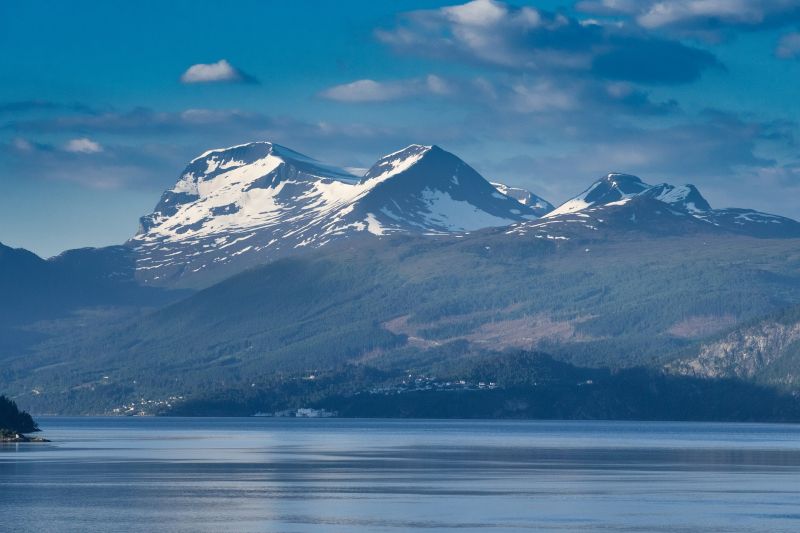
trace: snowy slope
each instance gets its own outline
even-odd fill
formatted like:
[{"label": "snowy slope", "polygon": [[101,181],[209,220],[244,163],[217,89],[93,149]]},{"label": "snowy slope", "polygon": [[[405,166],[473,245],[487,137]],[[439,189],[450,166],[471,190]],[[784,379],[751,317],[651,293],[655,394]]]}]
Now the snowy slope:
[{"label": "snowy slope", "polygon": [[328,217],[352,201],[359,180],[343,170],[323,164],[281,146],[263,142],[207,152],[191,162],[171,189],[165,192],[153,213],[142,218],[139,232],[131,242],[138,252],[139,277],[149,283],[190,276],[204,270],[219,270],[226,264],[257,262],[242,260],[266,250],[279,250],[285,246],[296,246],[303,242],[303,234],[310,228],[323,224]]},{"label": "snowy slope", "polygon": [[367,172],[360,184],[370,190],[354,206],[354,213],[358,218],[370,215],[387,231],[415,231],[423,233],[447,233],[474,230],[488,227],[505,226],[521,220],[532,220],[538,218],[534,210],[512,198],[500,193],[479,174],[456,156],[436,146],[412,145],[400,151],[383,157]]},{"label": "snowy slope", "polygon": [[321,246],[344,237],[361,234],[379,236],[402,232],[442,234],[509,224],[537,218],[534,210],[499,192],[476,172],[455,156],[437,147],[414,145],[383,157],[360,179],[346,171],[320,162],[276,144],[260,142],[207,152],[190,162],[175,185],[164,193],[153,213],[141,218],[139,233],[129,243],[138,251],[138,277],[148,283],[178,283],[189,278],[221,279],[252,265],[263,263],[294,251]]},{"label": "snowy slope", "polygon": [[712,210],[711,206],[693,185],[688,185],[674,186],[667,184],[659,184],[648,189],[641,193],[641,196],[649,197],[672,206],[694,214],[706,213]]},{"label": "snowy slope", "polygon": [[553,210],[554,206],[547,201],[526,189],[508,186],[502,183],[496,182],[490,182],[500,193],[515,199],[524,205],[529,206],[540,217],[545,215]]}]

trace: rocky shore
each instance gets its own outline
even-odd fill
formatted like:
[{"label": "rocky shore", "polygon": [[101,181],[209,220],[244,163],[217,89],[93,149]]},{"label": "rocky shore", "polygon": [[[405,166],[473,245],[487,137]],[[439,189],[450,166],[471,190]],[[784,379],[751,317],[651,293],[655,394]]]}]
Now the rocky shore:
[{"label": "rocky shore", "polygon": [[41,442],[50,442],[49,440],[41,437],[33,437],[27,436],[23,434],[11,432],[4,432],[0,429],[0,443],[18,443]]}]

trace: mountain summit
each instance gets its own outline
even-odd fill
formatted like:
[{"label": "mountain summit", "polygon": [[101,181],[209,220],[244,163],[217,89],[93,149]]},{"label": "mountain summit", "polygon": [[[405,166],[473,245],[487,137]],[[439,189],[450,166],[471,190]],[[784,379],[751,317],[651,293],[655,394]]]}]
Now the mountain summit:
[{"label": "mountain summit", "polygon": [[549,217],[580,211],[593,206],[609,204],[629,198],[643,192],[650,188],[638,177],[626,174],[611,173],[597,181],[579,195],[569,200],[548,213]]},{"label": "mountain summit", "polygon": [[264,263],[298,249],[319,247],[344,237],[357,234],[379,236],[401,232],[431,234],[444,234],[505,225],[538,218],[535,210],[500,192],[460,158],[435,146],[414,145],[380,158],[361,179],[340,168],[320,162],[283,146],[266,141],[209,151],[191,161],[173,187],[165,192],[153,212],[141,218],[139,232],[129,243],[137,250],[139,278],[148,283],[179,284],[191,278],[217,281],[252,265]]},{"label": "mountain summit", "polygon": [[534,210],[515,199],[498,192],[496,188],[462,160],[437,146],[412,145],[402,150],[381,158],[367,171],[361,183],[370,190],[359,200],[356,210],[365,216],[372,215],[386,231],[404,231],[428,233],[448,233],[474,230],[483,228],[505,226],[516,221],[538,219]]}]

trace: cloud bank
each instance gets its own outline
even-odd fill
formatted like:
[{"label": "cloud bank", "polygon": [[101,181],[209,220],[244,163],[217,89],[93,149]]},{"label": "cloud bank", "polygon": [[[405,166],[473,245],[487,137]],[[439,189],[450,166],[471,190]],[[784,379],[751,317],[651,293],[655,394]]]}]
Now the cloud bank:
[{"label": "cloud bank", "polygon": [[578,9],[586,12],[604,15],[620,15],[628,17],[642,28],[674,31],[682,34],[705,38],[712,41],[731,36],[734,30],[750,31],[793,24],[800,21],[800,3],[796,0],[585,0],[578,3]]},{"label": "cloud bank", "polygon": [[471,63],[517,72],[554,75],[563,73],[580,74],[611,80],[659,84],[680,84],[695,81],[707,70],[721,66],[715,56],[706,50],[652,34],[630,25],[592,20],[582,20],[559,13],[549,12],[530,7],[517,7],[495,0],[474,0],[466,4],[401,14],[396,27],[376,30],[377,39],[400,53]]}]

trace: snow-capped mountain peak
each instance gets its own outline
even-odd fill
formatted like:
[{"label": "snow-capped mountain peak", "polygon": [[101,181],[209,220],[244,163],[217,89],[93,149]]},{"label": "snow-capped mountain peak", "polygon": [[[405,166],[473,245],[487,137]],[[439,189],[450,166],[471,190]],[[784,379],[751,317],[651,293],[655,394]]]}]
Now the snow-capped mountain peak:
[{"label": "snow-capped mountain peak", "polygon": [[533,209],[508,196],[501,194],[479,174],[456,156],[435,146],[412,145],[379,159],[361,179],[340,168],[325,164],[275,143],[260,142],[209,151],[191,161],[174,186],[165,192],[153,212],[141,219],[140,230],[130,243],[138,250],[140,276],[148,281],[180,278],[214,270],[220,272],[214,280],[246,266],[265,262],[298,249],[314,248],[353,234],[383,235],[400,232],[444,234],[504,225],[538,218]]},{"label": "snow-capped mountain peak", "polygon": [[595,182],[582,193],[546,215],[541,221],[518,225],[508,232],[524,234],[533,230],[540,238],[559,239],[568,239],[580,233],[590,235],[604,227],[628,230],[633,229],[645,229],[656,234],[678,234],[688,231],[711,231],[719,230],[759,237],[791,237],[800,236],[800,223],[791,219],[747,209],[713,209],[696,187],[690,184],[675,186],[666,183],[650,186],[637,177],[624,174],[610,174]]},{"label": "snow-capped mountain peak", "polygon": [[272,157],[302,170],[312,176],[341,180],[347,182],[359,181],[357,177],[340,168],[323,163],[279,144],[265,141],[259,141],[226,148],[209,150],[191,161],[184,174],[192,173],[208,178],[232,168],[252,164]]},{"label": "snow-capped mountain peak", "polygon": [[381,181],[402,173],[407,170],[422,159],[427,153],[435,149],[440,150],[438,147],[413,144],[401,150],[383,156],[366,172],[362,178],[361,182],[374,181],[376,180]]},{"label": "snow-capped mountain peak", "polygon": [[712,209],[710,205],[694,185],[688,184],[675,186],[667,183],[663,183],[653,186],[642,181],[639,177],[627,174],[611,173],[597,181],[579,195],[569,200],[545,216],[550,217],[571,213],[581,212],[589,208],[598,207],[606,205],[619,205],[626,202],[635,197],[643,197],[652,199],[668,205],[676,209],[694,214],[705,213]]},{"label": "snow-capped mountain peak", "polygon": [[618,173],[611,173],[596,181],[579,195],[569,200],[550,212],[546,216],[551,217],[563,214],[576,212],[594,206],[617,202],[634,196],[650,188],[647,184],[643,183],[641,179],[633,175]]},{"label": "snow-capped mountain peak", "polygon": [[359,202],[359,208],[365,213],[370,213],[382,226],[390,231],[416,231],[424,233],[448,233],[507,225],[517,221],[534,219],[538,217],[533,209],[508,196],[501,194],[485,179],[461,159],[437,146],[412,145],[402,150],[383,157],[365,174],[362,184],[370,186],[370,190]]},{"label": "snow-capped mountain peak", "polygon": [[[268,142],[255,142],[224,149],[210,150],[190,162],[175,185],[164,193],[154,212],[140,219],[140,234],[145,241],[149,232],[164,236],[172,230],[180,229],[185,233],[209,233],[214,225],[203,224],[214,216],[239,214],[237,220],[229,219],[222,226],[232,223],[239,226],[257,223],[267,213],[260,211],[271,198],[280,194],[282,188],[295,188],[288,182],[309,184],[317,182],[326,184],[328,189],[335,189],[342,184],[354,184],[358,182],[358,178],[344,170],[318,161],[280,145]],[[164,223],[182,211],[183,217],[179,228]],[[328,195],[323,195],[326,200],[332,197]]]}]

